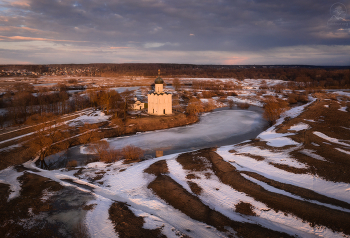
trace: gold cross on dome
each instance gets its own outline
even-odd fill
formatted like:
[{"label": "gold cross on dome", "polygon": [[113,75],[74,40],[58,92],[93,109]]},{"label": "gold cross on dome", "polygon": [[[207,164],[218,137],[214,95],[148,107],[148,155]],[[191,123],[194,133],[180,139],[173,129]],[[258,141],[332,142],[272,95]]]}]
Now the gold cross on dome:
[{"label": "gold cross on dome", "polygon": [[158,76],[160,76],[160,69],[158,69]]}]

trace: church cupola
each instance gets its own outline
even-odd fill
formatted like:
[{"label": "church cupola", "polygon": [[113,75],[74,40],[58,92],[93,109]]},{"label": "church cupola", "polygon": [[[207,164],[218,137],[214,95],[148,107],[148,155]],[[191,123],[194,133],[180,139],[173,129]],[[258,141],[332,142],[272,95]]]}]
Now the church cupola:
[{"label": "church cupola", "polygon": [[163,86],[164,82],[162,78],[160,76],[160,69],[158,69],[158,76],[155,81],[155,93],[162,93],[163,91]]}]

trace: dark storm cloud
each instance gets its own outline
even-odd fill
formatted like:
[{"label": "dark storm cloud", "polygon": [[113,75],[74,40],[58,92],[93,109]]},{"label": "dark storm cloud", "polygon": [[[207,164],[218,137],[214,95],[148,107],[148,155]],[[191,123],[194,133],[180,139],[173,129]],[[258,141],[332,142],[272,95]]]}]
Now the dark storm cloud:
[{"label": "dark storm cloud", "polygon": [[[83,47],[129,47],[145,51],[169,50],[174,51],[221,51],[244,52],[262,51],[270,48],[315,45],[349,45],[350,33],[350,25],[341,29],[328,27],[327,22],[331,17],[329,9],[334,2],[314,0],[308,1],[293,1],[197,0],[158,1],[154,0],[83,0],[76,1],[66,0],[20,0],[18,1],[6,1],[0,5],[0,47],[2,41],[15,41],[35,39],[54,42],[61,45],[67,42],[72,46]],[[23,38],[13,38],[18,35]]]}]

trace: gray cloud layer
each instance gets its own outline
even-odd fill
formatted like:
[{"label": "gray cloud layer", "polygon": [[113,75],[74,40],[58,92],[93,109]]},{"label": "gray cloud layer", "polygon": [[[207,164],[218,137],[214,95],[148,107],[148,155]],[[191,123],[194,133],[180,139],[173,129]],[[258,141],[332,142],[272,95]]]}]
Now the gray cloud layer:
[{"label": "gray cloud layer", "polygon": [[[30,62],[35,63],[77,63],[100,62],[156,62],[234,64],[280,64],[334,64],[349,65],[350,16],[346,15],[341,20],[340,24],[326,25],[332,16],[330,11],[333,1],[305,0],[288,1],[216,0],[107,0],[103,1],[99,0],[27,0],[9,1],[0,2],[0,63]],[[349,1],[344,7],[350,9]]]}]

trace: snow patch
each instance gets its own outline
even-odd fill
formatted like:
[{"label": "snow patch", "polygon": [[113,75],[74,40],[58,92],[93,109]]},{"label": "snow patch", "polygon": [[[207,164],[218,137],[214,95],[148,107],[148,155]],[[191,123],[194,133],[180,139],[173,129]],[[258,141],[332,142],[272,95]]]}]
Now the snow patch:
[{"label": "snow patch", "polygon": [[348,151],[338,148],[334,148],[337,149],[339,151],[350,155],[350,151]]},{"label": "snow patch", "polygon": [[84,123],[93,124],[102,122],[107,121],[109,120],[110,116],[106,115],[102,111],[98,110],[96,111],[87,113],[78,117],[74,119],[69,122],[69,125],[72,126],[78,125]]},{"label": "snow patch", "polygon": [[298,131],[305,130],[309,128],[309,125],[304,123],[298,123],[298,124],[291,126],[289,130],[294,131]]},{"label": "snow patch", "polygon": [[308,149],[304,149],[300,151],[299,152],[301,153],[315,159],[323,161],[328,161],[323,157],[314,153],[316,151],[314,150]]},{"label": "snow patch", "polygon": [[19,196],[20,195],[21,185],[17,179],[19,177],[23,175],[23,172],[17,172],[12,166],[0,171],[0,182],[6,184],[10,185],[10,188],[11,192],[9,195],[8,201]]},{"label": "snow patch", "polygon": [[323,139],[328,141],[334,143],[348,147],[350,147],[350,144],[344,143],[339,141],[338,139],[330,137],[320,132],[316,131],[315,131],[312,133],[318,136]]},{"label": "snow patch", "polygon": [[[242,171],[250,171],[258,173],[267,178],[284,183],[290,184],[304,188],[312,190],[320,194],[350,203],[350,199],[349,194],[345,191],[350,188],[350,184],[341,182],[335,183],[331,181],[327,181],[320,178],[316,176],[309,174],[296,174],[279,169],[270,164],[268,160],[258,161],[252,158],[245,156],[240,156],[229,152],[229,150],[233,149],[237,150],[238,149],[241,154],[242,152],[261,155],[263,153],[259,153],[259,149],[254,147],[245,147],[243,151],[236,147],[228,146],[224,146],[217,149],[217,153],[226,161],[231,163],[235,166],[237,170]],[[265,158],[278,160],[285,159],[286,154],[282,153],[273,153],[275,158],[271,157],[267,152],[264,156]]]},{"label": "snow patch", "polygon": [[103,237],[117,238],[118,237],[114,229],[114,226],[109,218],[109,214],[108,211],[113,202],[112,200],[104,198],[105,197],[99,196],[98,195],[97,200],[93,200],[88,203],[87,205],[93,204],[97,204],[95,208],[93,209],[88,211],[86,215],[86,219],[85,221],[90,237],[94,238],[94,237],[98,238]]},{"label": "snow patch", "polygon": [[343,107],[340,107],[342,108],[338,109],[340,111],[347,112],[347,106]]}]

